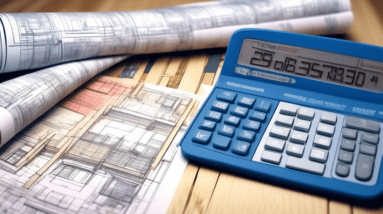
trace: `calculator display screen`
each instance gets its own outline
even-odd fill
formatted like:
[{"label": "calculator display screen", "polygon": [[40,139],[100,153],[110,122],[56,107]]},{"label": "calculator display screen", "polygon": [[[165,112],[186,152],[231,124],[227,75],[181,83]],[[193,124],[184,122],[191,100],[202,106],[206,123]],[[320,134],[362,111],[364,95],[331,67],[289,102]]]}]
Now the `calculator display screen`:
[{"label": "calculator display screen", "polygon": [[242,45],[239,57],[237,62],[240,64],[271,71],[285,74],[294,75],[306,78],[313,79],[330,83],[352,87],[372,91],[381,92],[383,88],[383,63],[376,61],[359,58],[351,56],[305,48],[251,39],[245,39]]}]

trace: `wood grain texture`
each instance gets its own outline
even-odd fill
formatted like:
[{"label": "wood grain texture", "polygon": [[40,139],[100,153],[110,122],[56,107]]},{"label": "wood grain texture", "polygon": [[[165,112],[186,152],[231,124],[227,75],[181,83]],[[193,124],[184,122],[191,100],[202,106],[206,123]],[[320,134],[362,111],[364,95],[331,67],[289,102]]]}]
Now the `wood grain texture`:
[{"label": "wood grain texture", "polygon": [[214,190],[216,184],[220,174],[218,171],[202,167],[200,167],[196,180],[194,187],[191,193],[190,200],[185,210],[185,213],[189,214],[196,213],[206,213],[207,208],[210,201],[210,196],[213,194]]},{"label": "wood grain texture", "polygon": [[190,58],[184,74],[180,83],[178,87],[179,90],[185,91],[191,93],[196,93],[197,90],[200,84],[201,79],[203,72],[205,66],[207,61],[207,56],[206,54],[202,54]]},{"label": "wood grain texture", "polygon": [[207,210],[207,213],[254,213],[271,214],[300,213],[305,214],[309,213],[314,214],[327,214],[327,199],[295,191],[290,190],[275,186],[239,177],[229,174],[221,173],[219,179]]},{"label": "wood grain texture", "polygon": [[175,193],[172,200],[167,212],[169,214],[178,214],[183,213],[189,201],[190,195],[192,191],[199,168],[197,165],[189,163],[187,167]]},{"label": "wood grain texture", "polygon": [[346,214],[352,214],[352,206],[348,204],[336,201],[331,200],[330,202],[329,200],[329,213],[332,214],[339,214],[337,213]]}]

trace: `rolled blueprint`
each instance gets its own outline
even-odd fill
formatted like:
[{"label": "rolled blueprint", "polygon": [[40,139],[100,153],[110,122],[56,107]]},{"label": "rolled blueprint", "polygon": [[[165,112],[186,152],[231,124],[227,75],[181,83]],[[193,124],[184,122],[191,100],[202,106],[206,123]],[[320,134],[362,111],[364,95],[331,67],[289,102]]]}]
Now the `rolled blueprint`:
[{"label": "rolled blueprint", "polygon": [[108,58],[88,60],[64,64],[48,68],[7,81],[0,84],[0,146],[2,146],[16,134],[47,111],[57,103],[91,78],[102,71],[109,67],[126,58],[127,57],[112,57]]},{"label": "rolled blueprint", "polygon": [[[300,19],[303,23],[307,19],[316,21],[315,17],[322,17],[320,22],[325,22],[325,26],[312,22],[305,24],[305,30],[314,28],[314,33],[337,33],[344,32],[352,23],[352,14],[349,0],[295,0],[249,1],[224,1],[206,2],[152,10],[128,12],[101,12],[79,13],[20,13],[0,14],[0,22],[2,26],[0,32],[0,73],[43,67],[59,63],[99,56],[122,54],[139,54],[165,52],[226,46],[233,30],[244,27],[253,27],[260,24],[275,23],[280,22],[283,26],[277,27],[285,30],[294,31],[293,27],[284,21]],[[345,13],[347,16],[338,16]],[[296,28],[302,30],[302,27]]]}]

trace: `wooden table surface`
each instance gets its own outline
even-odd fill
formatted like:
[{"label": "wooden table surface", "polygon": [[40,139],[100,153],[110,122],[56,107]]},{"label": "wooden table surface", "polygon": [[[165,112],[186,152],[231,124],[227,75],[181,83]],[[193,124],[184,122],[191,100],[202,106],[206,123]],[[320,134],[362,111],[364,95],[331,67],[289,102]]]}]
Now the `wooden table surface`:
[{"label": "wooden table surface", "polygon": [[[342,213],[346,214],[377,213],[383,213],[383,208],[373,210],[359,207],[317,196],[235,176],[230,174],[192,164],[189,164],[179,185],[170,207],[167,213],[260,213],[264,214],[291,213],[304,213],[329,214]],[[200,93],[200,84],[207,84],[212,85],[217,79],[219,68],[216,74],[201,72],[210,52],[206,51],[191,52],[192,56],[182,55],[167,55],[157,60],[149,73],[137,72],[135,77],[144,82],[167,86],[194,93]],[[0,4],[0,12],[74,12],[123,10],[127,11],[149,9],[171,6],[195,2],[199,0],[127,0],[123,1],[113,0],[87,0],[82,1],[60,0],[3,0]],[[383,2],[378,0],[351,0],[355,19],[353,25],[347,34],[342,38],[383,47],[383,12]],[[183,76],[179,75],[174,67],[178,67],[186,60]],[[141,59],[144,65],[149,60]],[[109,74],[113,76],[118,74]]]}]

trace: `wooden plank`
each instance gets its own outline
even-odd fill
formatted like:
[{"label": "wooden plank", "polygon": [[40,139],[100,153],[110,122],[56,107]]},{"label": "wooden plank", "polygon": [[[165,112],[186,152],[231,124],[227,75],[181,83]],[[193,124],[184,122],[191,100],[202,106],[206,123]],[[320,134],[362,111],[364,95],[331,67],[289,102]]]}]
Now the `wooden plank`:
[{"label": "wooden plank", "polygon": [[251,180],[224,173],[221,173],[206,213],[250,213],[277,214],[292,213],[296,214],[300,213],[305,214],[309,213],[314,214],[326,214],[328,209],[327,199],[303,193],[282,188],[276,186],[258,182]]},{"label": "wooden plank", "polygon": [[149,61],[147,59],[145,62],[141,63],[141,66],[140,64],[139,68],[133,78],[133,80],[139,81],[141,77],[144,73],[146,67]]},{"label": "wooden plank", "polygon": [[166,58],[161,58],[157,60],[156,60],[147,76],[145,80],[145,83],[153,84],[157,85],[161,79],[162,76],[168,66],[170,60],[167,56]]},{"label": "wooden plank", "polygon": [[176,74],[183,60],[183,58],[179,57],[174,57],[176,58],[171,58],[170,62],[166,70],[163,75],[161,80],[158,85],[163,86],[167,86],[171,78],[172,77]]},{"label": "wooden plank", "polygon": [[203,70],[206,64],[207,59],[207,55],[205,54],[200,54],[202,55],[195,56],[190,58],[184,74],[182,79],[178,87],[179,90],[182,90],[191,93],[196,93],[197,90],[200,83],[202,74],[203,74]]},{"label": "wooden plank", "polygon": [[329,200],[329,214],[340,214],[338,213],[345,214],[352,214],[352,209],[351,205],[344,203],[336,201],[331,200],[330,202]]},{"label": "wooden plank", "polygon": [[167,211],[168,214],[176,214],[183,213],[187,204],[189,200],[191,191],[193,188],[195,181],[196,176],[198,172],[199,168],[198,166],[191,163],[189,163],[185,170],[182,178],[178,185],[177,189],[175,193]]},{"label": "wooden plank", "polygon": [[194,187],[192,191],[190,199],[185,210],[185,213],[206,213],[207,208],[210,201],[211,195],[213,194],[216,183],[220,174],[219,172],[214,170],[202,167],[200,167]]}]

